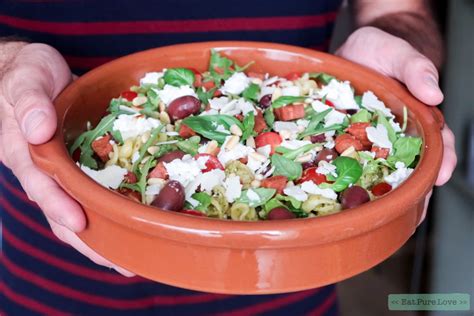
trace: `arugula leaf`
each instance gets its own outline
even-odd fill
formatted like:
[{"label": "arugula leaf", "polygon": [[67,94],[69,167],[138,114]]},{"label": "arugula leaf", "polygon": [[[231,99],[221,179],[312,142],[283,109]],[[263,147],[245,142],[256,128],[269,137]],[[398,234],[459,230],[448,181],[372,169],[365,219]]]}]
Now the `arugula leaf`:
[{"label": "arugula leaf", "polygon": [[326,110],[312,115],[311,119],[306,129],[304,130],[307,132],[314,130],[316,130],[320,122],[325,118],[328,113],[332,111],[332,109],[328,109]]},{"label": "arugula leaf", "polygon": [[197,206],[192,207],[192,209],[200,211],[206,213],[211,203],[212,198],[211,197],[210,195],[204,192],[197,192],[199,193],[194,193],[191,197],[196,200],[199,201],[199,205]]},{"label": "arugula leaf", "polygon": [[250,111],[245,117],[242,123],[244,128],[243,131],[241,138],[241,141],[244,142],[248,137],[252,136],[254,132],[255,120],[255,115],[253,111]]},{"label": "arugula leaf", "polygon": [[141,193],[142,203],[146,203],[146,197],[145,195],[147,183],[147,179],[149,172],[153,165],[154,161],[155,160],[151,158],[147,160],[142,168],[140,168],[140,177],[138,182],[137,183]]},{"label": "arugula leaf", "polygon": [[336,166],[337,177],[335,181],[331,186],[334,191],[340,192],[347,188],[351,184],[353,184],[357,182],[361,176],[363,170],[358,161],[354,159],[349,157],[339,156],[331,163]]},{"label": "arugula leaf", "polygon": [[211,49],[211,54],[209,66],[209,72],[217,87],[221,87],[221,81],[226,80],[232,75],[234,71],[232,71],[231,66],[233,65],[233,61],[227,58],[222,56],[218,53],[215,50]]},{"label": "arugula leaf", "polygon": [[[241,195],[237,200],[237,202],[248,204],[251,207],[256,207],[264,204],[273,197],[273,196],[276,192],[276,190],[275,189],[267,188],[255,188],[251,189],[242,191]],[[247,195],[248,191],[251,190],[257,194],[259,198],[258,200],[251,200]]]},{"label": "arugula leaf", "polygon": [[265,121],[267,124],[267,126],[272,127],[274,123],[275,119],[275,114],[274,116],[273,109],[270,107],[264,111],[264,117]]},{"label": "arugula leaf", "polygon": [[242,130],[244,129],[242,123],[236,118],[232,116],[226,115],[202,115],[200,116],[191,116],[184,119],[182,123],[186,125],[197,133],[209,139],[216,140],[220,144],[224,143],[226,137],[230,135],[222,132],[216,131],[217,125],[223,125],[228,131],[231,126],[235,124]]},{"label": "arugula leaf", "polygon": [[118,130],[112,130],[110,133],[115,141],[120,145],[122,145],[124,143],[123,138],[120,131]]},{"label": "arugula leaf", "polygon": [[260,92],[260,86],[254,83],[252,83],[243,91],[242,95],[246,100],[257,102],[258,100],[258,96]]},{"label": "arugula leaf", "polygon": [[422,142],[422,139],[418,137],[402,137],[394,142],[393,147],[394,151],[393,155],[390,155],[387,160],[391,167],[394,167],[396,162],[400,161],[404,163],[407,168],[414,162],[416,157],[420,154]]},{"label": "arugula leaf", "polygon": [[272,103],[272,107],[275,109],[282,107],[289,104],[297,102],[301,102],[305,100],[306,98],[307,97],[303,97],[297,96],[299,97],[293,96],[281,96],[273,102]]},{"label": "arugula leaf", "polygon": [[278,154],[271,155],[271,165],[276,168],[273,173],[275,175],[281,175],[286,176],[290,180],[295,180],[301,177],[302,173],[302,165]]},{"label": "arugula leaf", "polygon": [[320,127],[314,130],[310,131],[306,131],[298,135],[298,138],[301,139],[305,137],[305,136],[316,135],[330,131],[334,130],[339,131],[340,131],[344,130],[347,126],[347,124],[334,124],[327,127]]},{"label": "arugula leaf", "polygon": [[133,163],[132,168],[132,172],[136,172],[138,165],[140,164],[144,157],[149,147],[154,143],[155,143],[158,138],[159,133],[160,133],[164,126],[160,125],[154,129],[151,133],[150,137],[149,138],[144,145],[140,147],[139,154],[139,158]]},{"label": "arugula leaf", "polygon": [[300,210],[301,208],[302,202],[297,200],[294,198],[293,197],[279,194],[277,194],[275,198],[281,201],[289,202],[290,204],[290,209],[295,210]]},{"label": "arugula leaf", "polygon": [[278,207],[282,207],[287,208],[286,205],[279,200],[275,197],[267,201],[263,206],[263,210],[265,211],[265,215],[267,215],[269,211],[273,209]]},{"label": "arugula leaf", "polygon": [[183,140],[182,140],[177,143],[177,147],[182,151],[188,154],[193,156],[197,154],[200,143],[201,138],[198,136],[193,136],[187,139]]},{"label": "arugula leaf", "polygon": [[355,102],[360,106],[358,107],[362,107],[362,97],[361,95],[358,95],[354,96],[354,98]]},{"label": "arugula leaf", "polygon": [[314,73],[309,73],[309,78],[317,80],[323,83],[323,84],[327,84],[333,79],[335,79],[335,77],[325,73],[321,72],[316,73],[312,72]]},{"label": "arugula leaf", "polygon": [[293,160],[301,154],[305,153],[319,145],[317,144],[309,144],[302,146],[297,149],[290,149],[280,146],[276,147],[275,151],[279,153],[282,153],[282,156],[288,159]]},{"label": "arugula leaf", "polygon": [[378,111],[377,112],[377,124],[381,124],[386,127],[388,135],[388,137],[390,141],[393,144],[396,140],[397,139],[395,130],[393,128],[382,112]]},{"label": "arugula leaf", "polygon": [[175,144],[162,144],[164,145],[159,145],[159,147],[158,151],[153,154],[153,157],[158,158],[171,151],[176,150]]},{"label": "arugula leaf", "polygon": [[204,91],[204,89],[203,87],[199,87],[198,89],[197,87],[196,93],[200,101],[204,104],[209,104],[209,99],[212,99],[215,91],[216,91],[217,87],[212,88],[208,91]]},{"label": "arugula leaf", "polygon": [[95,128],[80,135],[71,146],[69,151],[70,155],[79,147],[81,151],[80,159],[79,160],[81,164],[93,169],[97,169],[98,165],[93,156],[94,152],[91,146],[93,141],[97,138],[104,135],[109,132],[111,132],[113,127],[113,123],[118,115],[122,112],[115,112],[117,113],[110,114],[104,117]]},{"label": "arugula leaf", "polygon": [[[110,102],[108,109],[108,112],[113,113],[120,111],[120,105],[126,105],[127,101],[124,99],[120,97],[121,98],[113,98]],[[131,106],[131,101],[130,104]]]},{"label": "arugula leaf", "polygon": [[150,110],[154,110],[158,109],[158,104],[159,106],[160,99],[158,95],[154,89],[149,89],[146,94],[148,101],[145,105],[145,108]]},{"label": "arugula leaf", "polygon": [[369,111],[368,111],[365,109],[361,109],[356,113],[352,115],[350,119],[351,123],[366,122],[370,122],[372,116]]},{"label": "arugula leaf", "polygon": [[179,87],[179,86],[186,85],[193,86],[194,80],[195,80],[195,76],[193,72],[189,69],[183,68],[173,68],[166,70],[166,71],[163,77],[166,84],[168,84]]}]

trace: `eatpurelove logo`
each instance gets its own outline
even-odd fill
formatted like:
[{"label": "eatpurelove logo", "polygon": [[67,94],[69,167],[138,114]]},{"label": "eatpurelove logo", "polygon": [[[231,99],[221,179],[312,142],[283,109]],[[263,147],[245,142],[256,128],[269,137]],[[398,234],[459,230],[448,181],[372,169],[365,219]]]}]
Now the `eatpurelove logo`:
[{"label": "eatpurelove logo", "polygon": [[388,295],[388,309],[392,311],[470,311],[470,295],[465,293],[437,293],[435,294],[392,294]]}]

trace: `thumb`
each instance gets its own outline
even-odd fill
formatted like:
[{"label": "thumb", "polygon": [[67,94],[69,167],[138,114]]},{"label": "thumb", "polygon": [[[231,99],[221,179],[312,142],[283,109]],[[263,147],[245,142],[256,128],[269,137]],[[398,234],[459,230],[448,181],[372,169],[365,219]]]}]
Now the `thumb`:
[{"label": "thumb", "polygon": [[421,101],[429,105],[437,105],[441,103],[444,97],[439,85],[439,78],[437,70],[433,63],[427,58],[418,52],[414,48],[410,48],[413,49],[395,62],[392,70],[393,76],[405,84],[412,94]]},{"label": "thumb", "polygon": [[27,141],[33,144],[39,144],[48,141],[52,136],[56,129],[56,114],[52,101],[71,80],[71,74],[67,64],[58,51],[51,47],[43,44],[29,44],[22,48],[10,67],[2,82],[3,94],[6,100],[14,109],[15,116]]}]

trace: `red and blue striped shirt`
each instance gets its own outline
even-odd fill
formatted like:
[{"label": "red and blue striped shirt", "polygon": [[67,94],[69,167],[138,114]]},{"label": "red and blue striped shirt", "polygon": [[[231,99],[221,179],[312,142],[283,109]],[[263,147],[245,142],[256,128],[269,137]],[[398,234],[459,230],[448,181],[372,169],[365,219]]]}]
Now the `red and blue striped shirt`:
[{"label": "red and blue striped shirt", "polygon": [[[0,36],[17,36],[31,41],[47,43],[57,48],[65,57],[73,71],[79,74],[112,59],[141,50],[177,43],[220,40],[247,40],[277,42],[327,50],[340,0],[261,0],[220,1],[176,0],[146,1],[106,0],[101,1],[83,0],[3,0],[0,9]],[[126,278],[106,268],[98,266],[55,237],[37,205],[29,200],[10,170],[0,163],[0,212],[3,229],[2,250],[0,266],[0,315],[213,315],[335,315],[337,310],[334,286],[287,294],[238,296],[203,293],[173,287],[149,281],[140,277]]]}]

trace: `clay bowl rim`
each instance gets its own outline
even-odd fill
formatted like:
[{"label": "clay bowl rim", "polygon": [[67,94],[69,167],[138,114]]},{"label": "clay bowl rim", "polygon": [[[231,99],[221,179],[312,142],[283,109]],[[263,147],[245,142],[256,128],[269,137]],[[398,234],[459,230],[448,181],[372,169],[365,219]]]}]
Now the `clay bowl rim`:
[{"label": "clay bowl rim", "polygon": [[[394,80],[367,68],[327,53],[289,45],[260,42],[218,41],[174,45],[152,49],[132,54],[112,61],[90,71],[65,88],[54,102],[58,116],[58,129],[50,141],[41,145],[30,145],[30,150],[36,164],[48,174],[54,177],[66,191],[71,195],[85,208],[109,220],[137,231],[159,237],[180,242],[215,247],[256,249],[302,247],[333,242],[369,232],[378,228],[402,215],[410,209],[407,204],[414,205],[419,203],[431,189],[440,166],[442,155],[442,141],[440,131],[443,123],[442,116],[439,111],[424,104],[414,98],[401,84]],[[80,88],[85,82],[99,78],[101,73],[108,71],[130,60],[138,60],[148,55],[166,52],[170,53],[189,50],[210,50],[211,47],[218,51],[241,50],[268,50],[285,54],[293,54],[331,64],[335,67],[340,67],[359,72],[367,80],[374,82],[374,91],[380,85],[409,108],[417,120],[424,146],[418,165],[410,177],[401,185],[385,196],[353,209],[322,217],[285,220],[248,222],[224,220],[192,216],[180,213],[161,210],[134,202],[98,184],[81,171],[68,154],[64,141],[63,128],[64,120],[73,98],[80,94]],[[417,214],[417,221],[421,214]]]}]

